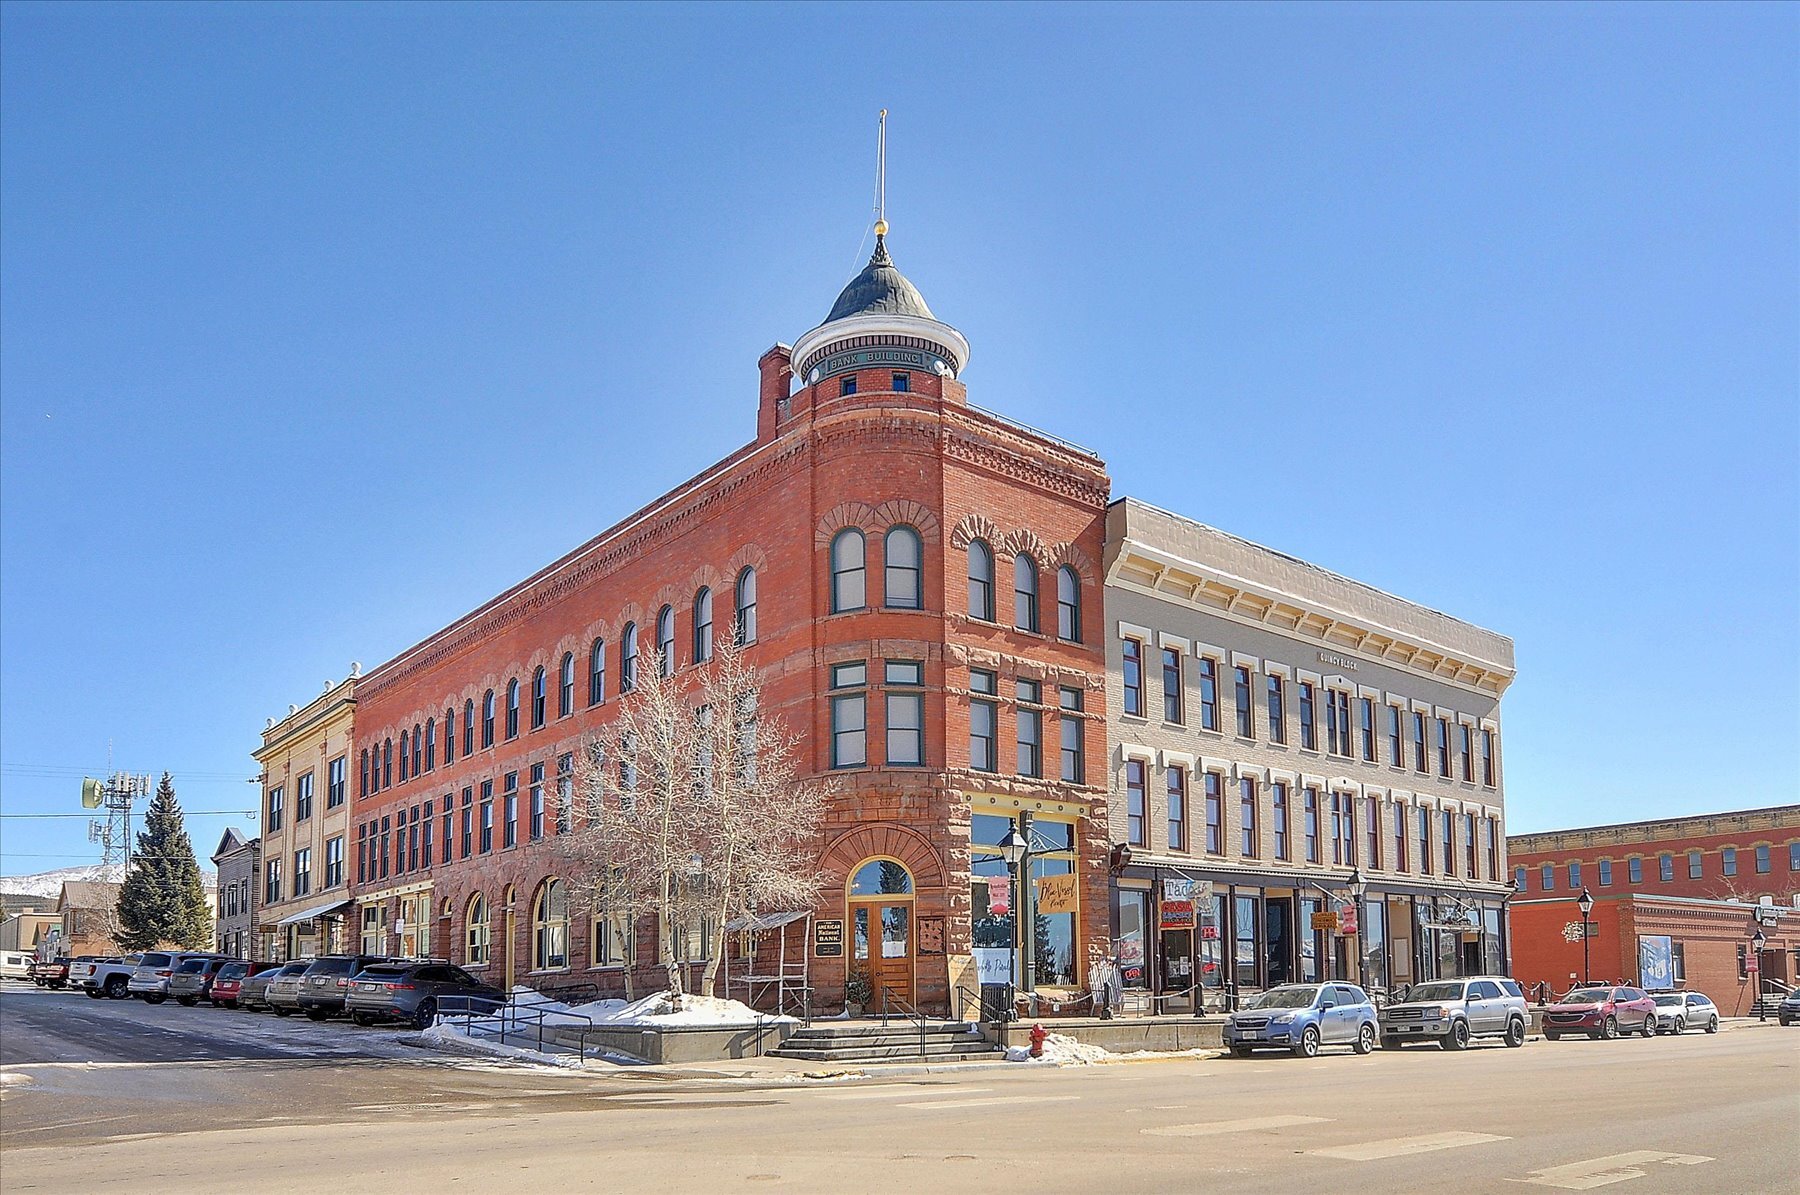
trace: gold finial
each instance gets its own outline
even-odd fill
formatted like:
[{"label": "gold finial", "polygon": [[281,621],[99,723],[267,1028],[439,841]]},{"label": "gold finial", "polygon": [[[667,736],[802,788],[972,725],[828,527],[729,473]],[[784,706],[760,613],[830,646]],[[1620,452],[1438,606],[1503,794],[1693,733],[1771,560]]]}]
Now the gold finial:
[{"label": "gold finial", "polygon": [[875,232],[878,237],[885,237],[888,227],[885,217],[885,126],[887,111],[884,107],[879,113],[878,130],[878,153],[875,204]]}]

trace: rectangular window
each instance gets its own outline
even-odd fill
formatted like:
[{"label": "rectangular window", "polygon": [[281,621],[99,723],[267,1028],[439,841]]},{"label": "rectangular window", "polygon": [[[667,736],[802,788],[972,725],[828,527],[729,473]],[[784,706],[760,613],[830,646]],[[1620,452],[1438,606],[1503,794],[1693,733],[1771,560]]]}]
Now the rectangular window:
[{"label": "rectangular window", "polygon": [[1123,691],[1123,712],[1129,716],[1143,716],[1142,667],[1142,645],[1135,639],[1128,638],[1123,641],[1122,685]]},{"label": "rectangular window", "polygon": [[[994,701],[971,698],[970,704],[970,765],[972,769],[991,773],[998,771],[997,743],[998,706]],[[997,676],[989,671],[971,670],[971,690],[976,693],[997,694]]]},{"label": "rectangular window", "polygon": [[847,693],[837,691],[849,688],[861,688],[867,681],[867,667],[864,661],[831,666],[830,685],[835,694],[830,699],[831,733],[831,767],[836,768],[861,767],[867,764],[866,723],[866,694],[861,692]]},{"label": "rectangular window", "polygon": [[1277,860],[1288,861],[1290,850],[1289,827],[1288,788],[1284,782],[1272,782],[1271,786],[1272,818],[1274,856]]},{"label": "rectangular window", "polygon": [[[1793,872],[1800,872],[1800,840],[1788,843],[1788,871]],[[1699,862],[1698,852],[1690,852],[1690,873],[1697,875]]]},{"label": "rectangular window", "polygon": [[265,820],[266,831],[275,831],[281,829],[283,823],[284,801],[284,791],[282,787],[278,786],[269,789],[267,797],[267,814]]},{"label": "rectangular window", "polygon": [[894,372],[891,376],[891,389],[897,393],[906,393],[910,391],[910,373],[904,372]]},{"label": "rectangular window", "polygon": [[479,851],[483,854],[490,853],[493,849],[493,819],[492,780],[481,782]]},{"label": "rectangular window", "polygon": [[1406,806],[1396,802],[1393,806],[1393,829],[1395,841],[1395,870],[1405,873],[1408,869],[1408,832]]},{"label": "rectangular window", "polygon": [[1240,781],[1241,850],[1242,857],[1256,858],[1258,851],[1257,800],[1256,781],[1249,777],[1242,777]]},{"label": "rectangular window", "polygon": [[857,393],[857,376],[853,373],[844,376],[840,381],[840,396],[850,396]]},{"label": "rectangular window", "polygon": [[1033,708],[1021,707],[1016,710],[1017,764],[1018,774],[1028,777],[1042,776],[1042,711]]},{"label": "rectangular window", "polygon": [[368,851],[367,836],[368,828],[366,824],[359,824],[358,828],[357,851],[357,883],[362,884],[368,881]]},{"label": "rectangular window", "polygon": [[1306,862],[1315,864],[1321,861],[1319,792],[1317,788],[1308,786],[1303,789],[1303,831]]},{"label": "rectangular window", "polygon": [[[559,757],[557,768],[557,791],[556,830],[558,834],[571,833],[574,801],[574,775],[572,754],[566,753]],[[447,803],[446,799],[446,825],[445,832],[446,850],[449,836]]]},{"label": "rectangular window", "polygon": [[1375,701],[1366,697],[1360,699],[1361,757],[1365,762],[1374,762],[1376,757]]},{"label": "rectangular window", "polygon": [[543,839],[545,832],[545,785],[546,765],[542,763],[535,763],[530,766],[529,781],[529,834],[532,841]]},{"label": "rectangular window", "polygon": [[1139,759],[1127,759],[1126,764],[1127,811],[1127,844],[1135,846],[1145,846],[1146,800],[1146,764]]},{"label": "rectangular window", "polygon": [[1526,891],[1528,882],[1528,870],[1525,866],[1521,865],[1514,868],[1514,890],[1522,893]]},{"label": "rectangular window", "polygon": [[1597,864],[1598,884],[1603,887],[1610,886],[1613,881],[1613,871],[1611,859],[1602,858]]},{"label": "rectangular window", "polygon": [[265,868],[265,904],[272,904],[279,903],[282,899],[281,876],[281,861],[276,859],[266,861]]},{"label": "rectangular window", "polygon": [[1703,856],[1701,851],[1695,850],[1690,850],[1687,855],[1688,865],[1688,874],[1690,879],[1698,879],[1703,877]]},{"label": "rectangular window", "polygon": [[1687,977],[1685,969],[1684,942],[1671,942],[1671,978],[1678,983],[1686,982]]},{"label": "rectangular window", "polygon": [[1343,795],[1333,791],[1327,796],[1330,824],[1330,839],[1332,843],[1332,864],[1342,866],[1345,862],[1343,848],[1344,839],[1343,822]]},{"label": "rectangular window", "polygon": [[1223,854],[1222,795],[1222,777],[1216,773],[1207,772],[1204,776],[1206,831],[1206,849],[1210,854]]},{"label": "rectangular window", "polygon": [[1270,675],[1267,679],[1266,708],[1270,743],[1286,744],[1283,678],[1276,675]]},{"label": "rectangular window", "polygon": [[[1328,689],[1325,693],[1326,749],[1327,753],[1334,756],[1344,753],[1340,737],[1340,729],[1338,691]],[[1345,726],[1343,730],[1346,734],[1349,728]]]},{"label": "rectangular window", "polygon": [[1639,884],[1643,881],[1642,862],[1641,858],[1633,857],[1628,860],[1628,879],[1631,884]]},{"label": "rectangular window", "polygon": [[1388,709],[1389,715],[1389,764],[1397,768],[1404,766],[1402,754],[1402,710],[1398,707],[1391,705]]},{"label": "rectangular window", "polygon": [[[1754,849],[1754,865],[1756,874],[1769,874],[1771,870],[1771,848],[1767,845],[1756,845]],[[1663,856],[1665,864],[1671,863],[1667,856]],[[1665,874],[1664,880],[1671,878]]]},{"label": "rectangular window", "polygon": [[1546,892],[1554,890],[1554,870],[1552,864],[1543,864],[1540,868],[1540,890]]},{"label": "rectangular window", "polygon": [[1658,860],[1660,881],[1665,883],[1670,882],[1674,879],[1674,860],[1672,855],[1666,853],[1660,855]]},{"label": "rectangular window", "polygon": [[1315,705],[1315,688],[1311,682],[1301,681],[1298,686],[1298,707],[1300,746],[1307,750],[1317,750],[1316,710]]},{"label": "rectangular window", "polygon": [[452,862],[454,857],[454,792],[445,794],[442,801],[441,846],[443,863],[448,864]]},{"label": "rectangular window", "polygon": [[1417,811],[1417,840],[1419,860],[1419,875],[1432,875],[1431,846],[1431,809],[1420,807]]},{"label": "rectangular window", "polygon": [[503,843],[505,847],[511,847],[517,844],[518,812],[518,773],[509,771],[504,778],[503,796],[504,800]]},{"label": "rectangular window", "polygon": [[1473,782],[1473,754],[1472,741],[1473,729],[1465,723],[1459,726],[1460,740],[1460,748],[1459,752],[1461,771],[1461,779],[1465,782]]},{"label": "rectangular window", "polygon": [[1583,888],[1581,863],[1577,861],[1568,864],[1566,869],[1569,889],[1573,891]]},{"label": "rectangular window", "polygon": [[461,841],[460,854],[462,859],[467,859],[472,855],[473,835],[473,815],[472,788],[466,786],[461,793]]},{"label": "rectangular window", "polygon": [[1179,725],[1184,721],[1184,696],[1181,652],[1177,649],[1164,647],[1162,651],[1163,715],[1166,722]]},{"label": "rectangular window", "polygon": [[1168,809],[1168,850],[1185,852],[1188,848],[1186,828],[1186,772],[1182,767],[1174,766],[1167,769],[1166,778]]},{"label": "rectangular window", "polygon": [[1366,798],[1366,814],[1365,818],[1366,836],[1366,865],[1373,869],[1381,869],[1383,865],[1381,842],[1381,832],[1380,803],[1379,798],[1372,796]]},{"label": "rectangular window", "polygon": [[[923,766],[923,694],[919,692],[890,691],[885,694],[885,719],[886,761],[891,766]],[[895,683],[890,675],[890,684]]]},{"label": "rectangular window", "polygon": [[299,897],[311,894],[311,848],[303,848],[294,852],[293,885],[293,896]]},{"label": "rectangular window", "polygon": [[1064,687],[1059,690],[1062,713],[1060,717],[1061,768],[1060,773],[1063,782],[1085,785],[1085,761],[1083,720],[1078,716],[1083,707],[1084,694],[1080,689]]},{"label": "rectangular window", "polygon": [[347,756],[339,756],[328,763],[328,781],[327,810],[343,806],[347,793]]},{"label": "rectangular window", "polygon": [[1350,694],[1345,691],[1333,691],[1330,696],[1335,706],[1339,731],[1338,754],[1347,759],[1353,755],[1352,728],[1350,706]]},{"label": "rectangular window", "polygon": [[1463,829],[1465,860],[1465,877],[1472,879],[1478,878],[1478,857],[1477,826],[1475,816],[1466,812],[1463,816]]},{"label": "rectangular window", "polygon": [[1488,787],[1496,787],[1495,735],[1492,730],[1482,729],[1482,752],[1483,784]]},{"label": "rectangular window", "polygon": [[1426,719],[1423,713],[1415,711],[1413,715],[1413,768],[1416,773],[1423,774],[1428,771],[1426,728]]},{"label": "rectangular window", "polygon": [[1447,779],[1451,774],[1451,748],[1449,724],[1448,719],[1440,717],[1437,721],[1438,774]]},{"label": "rectangular window", "polygon": [[1721,850],[1721,874],[1729,878],[1737,875],[1737,852],[1735,848],[1728,847]]},{"label": "rectangular window", "polygon": [[314,773],[309,771],[298,778],[296,785],[295,822],[307,820],[312,816],[314,800]]},{"label": "rectangular window", "polygon": [[1206,730],[1217,731],[1220,727],[1218,709],[1217,676],[1217,665],[1212,659],[1202,657],[1198,662],[1201,717],[1201,727]]},{"label": "rectangular window", "polygon": [[1248,739],[1254,737],[1254,712],[1252,703],[1253,695],[1250,668],[1240,666],[1234,668],[1237,732],[1239,736]]}]

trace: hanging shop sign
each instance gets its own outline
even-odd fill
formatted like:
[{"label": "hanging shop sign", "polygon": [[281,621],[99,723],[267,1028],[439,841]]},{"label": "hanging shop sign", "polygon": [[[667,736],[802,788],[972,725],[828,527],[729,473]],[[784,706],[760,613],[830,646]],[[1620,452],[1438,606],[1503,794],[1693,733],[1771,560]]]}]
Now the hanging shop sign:
[{"label": "hanging shop sign", "polygon": [[1336,911],[1326,910],[1313,913],[1311,920],[1311,928],[1316,931],[1336,931],[1339,927],[1339,917]]},{"label": "hanging shop sign", "polygon": [[1076,913],[1077,909],[1077,876],[1072,872],[1067,874],[1041,876],[1036,878],[1034,895],[1035,911],[1042,914]]},{"label": "hanging shop sign", "polygon": [[1192,929],[1196,923],[1194,903],[1190,900],[1171,900],[1164,898],[1159,907],[1159,925],[1161,929]]}]

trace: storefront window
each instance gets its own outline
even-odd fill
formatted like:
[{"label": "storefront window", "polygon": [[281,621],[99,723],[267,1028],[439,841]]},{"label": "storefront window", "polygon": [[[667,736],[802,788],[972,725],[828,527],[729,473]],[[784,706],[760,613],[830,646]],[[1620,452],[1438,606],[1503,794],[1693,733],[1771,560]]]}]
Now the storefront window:
[{"label": "storefront window", "polygon": [[[1032,820],[1030,872],[1034,898],[1034,983],[1041,986],[1077,986],[1076,910],[1045,912],[1046,894],[1053,889],[1045,884],[1045,878],[1075,874],[1075,823],[1041,818]],[[1007,817],[979,814],[972,817],[971,905],[973,946],[1002,949],[1015,946],[1013,874],[996,850],[987,852],[983,847],[996,847],[1013,823]]]},{"label": "storefront window", "polygon": [[1149,922],[1150,893],[1141,891],[1123,890],[1118,893],[1119,903],[1118,930],[1115,947],[1122,985],[1127,988],[1144,988],[1148,986],[1148,974],[1146,964],[1146,947]]},{"label": "storefront window", "polygon": [[1322,911],[1320,901],[1315,898],[1302,898],[1299,903],[1299,913],[1296,932],[1300,949],[1298,982],[1309,983],[1320,981],[1317,948],[1317,934],[1312,928],[1314,916]]},{"label": "storefront window", "polygon": [[1209,903],[1201,906],[1201,919],[1199,927],[1200,982],[1206,987],[1219,988],[1224,982],[1223,927],[1225,923],[1225,896],[1216,894]]},{"label": "storefront window", "polygon": [[1506,969],[1502,935],[1502,911],[1499,907],[1489,906],[1482,909],[1483,929],[1483,961],[1484,973],[1490,975],[1503,975],[1507,973]]},{"label": "storefront window", "polygon": [[1364,903],[1360,943],[1363,954],[1363,987],[1373,989],[1386,989],[1389,985],[1389,977],[1386,941],[1386,910],[1384,901],[1378,897]]},{"label": "storefront window", "polygon": [[1234,935],[1234,980],[1241,987],[1259,987],[1257,964],[1259,950],[1258,900],[1253,895],[1236,895],[1234,903],[1233,931]]}]

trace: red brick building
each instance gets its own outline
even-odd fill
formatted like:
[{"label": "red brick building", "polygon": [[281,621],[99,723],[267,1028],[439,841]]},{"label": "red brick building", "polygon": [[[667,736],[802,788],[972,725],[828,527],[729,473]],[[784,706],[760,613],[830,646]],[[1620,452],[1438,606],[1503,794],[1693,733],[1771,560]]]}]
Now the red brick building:
[{"label": "red brick building", "polygon": [[[1511,905],[1512,974],[1529,988],[1541,983],[1554,993],[1566,992],[1578,979],[1621,980],[1650,987],[1677,987],[1705,992],[1727,1017],[1751,1014],[1759,978],[1790,986],[1800,968],[1800,910],[1782,906],[1629,893],[1596,894],[1587,929],[1586,977],[1582,975],[1584,964],[1582,916],[1574,897],[1517,899]],[[1660,954],[1669,961],[1666,983],[1654,961]],[[1760,951],[1752,936],[1763,933]]]},{"label": "red brick building", "polygon": [[[360,939],[367,950],[445,955],[507,983],[597,982],[605,995],[622,991],[624,959],[634,958],[643,984],[660,983],[655,927],[612,915],[573,925],[557,849],[559,777],[567,776],[585,735],[613,717],[634,669],[653,666],[661,644],[686,668],[724,635],[740,634],[766,679],[763,702],[802,738],[810,772],[837,775],[842,787],[818,853],[832,885],[813,916],[841,923],[841,954],[823,948],[811,962],[816,1007],[835,1007],[852,970],[928,1009],[947,1009],[950,958],[968,954],[976,935],[1012,934],[987,877],[1002,869],[993,844],[1023,811],[1032,814],[1042,849],[1038,875],[1074,874],[1073,911],[1064,881],[1040,922],[1040,984],[1082,989],[1088,963],[1108,950],[1102,551],[1109,478],[1096,455],[968,404],[959,375],[968,358],[967,340],[937,319],[891,261],[880,235],[870,265],[845,288],[823,325],[762,355],[754,440],[538,572],[373,670],[359,682],[351,837]],[[717,948],[717,926],[693,933],[692,959]]]},{"label": "red brick building", "polygon": [[1800,804],[1508,836],[1507,849],[1518,898],[1575,898],[1585,886],[1599,899],[1616,892],[1722,900],[1735,898],[1754,901],[1765,896],[1792,906],[1800,892]]}]

